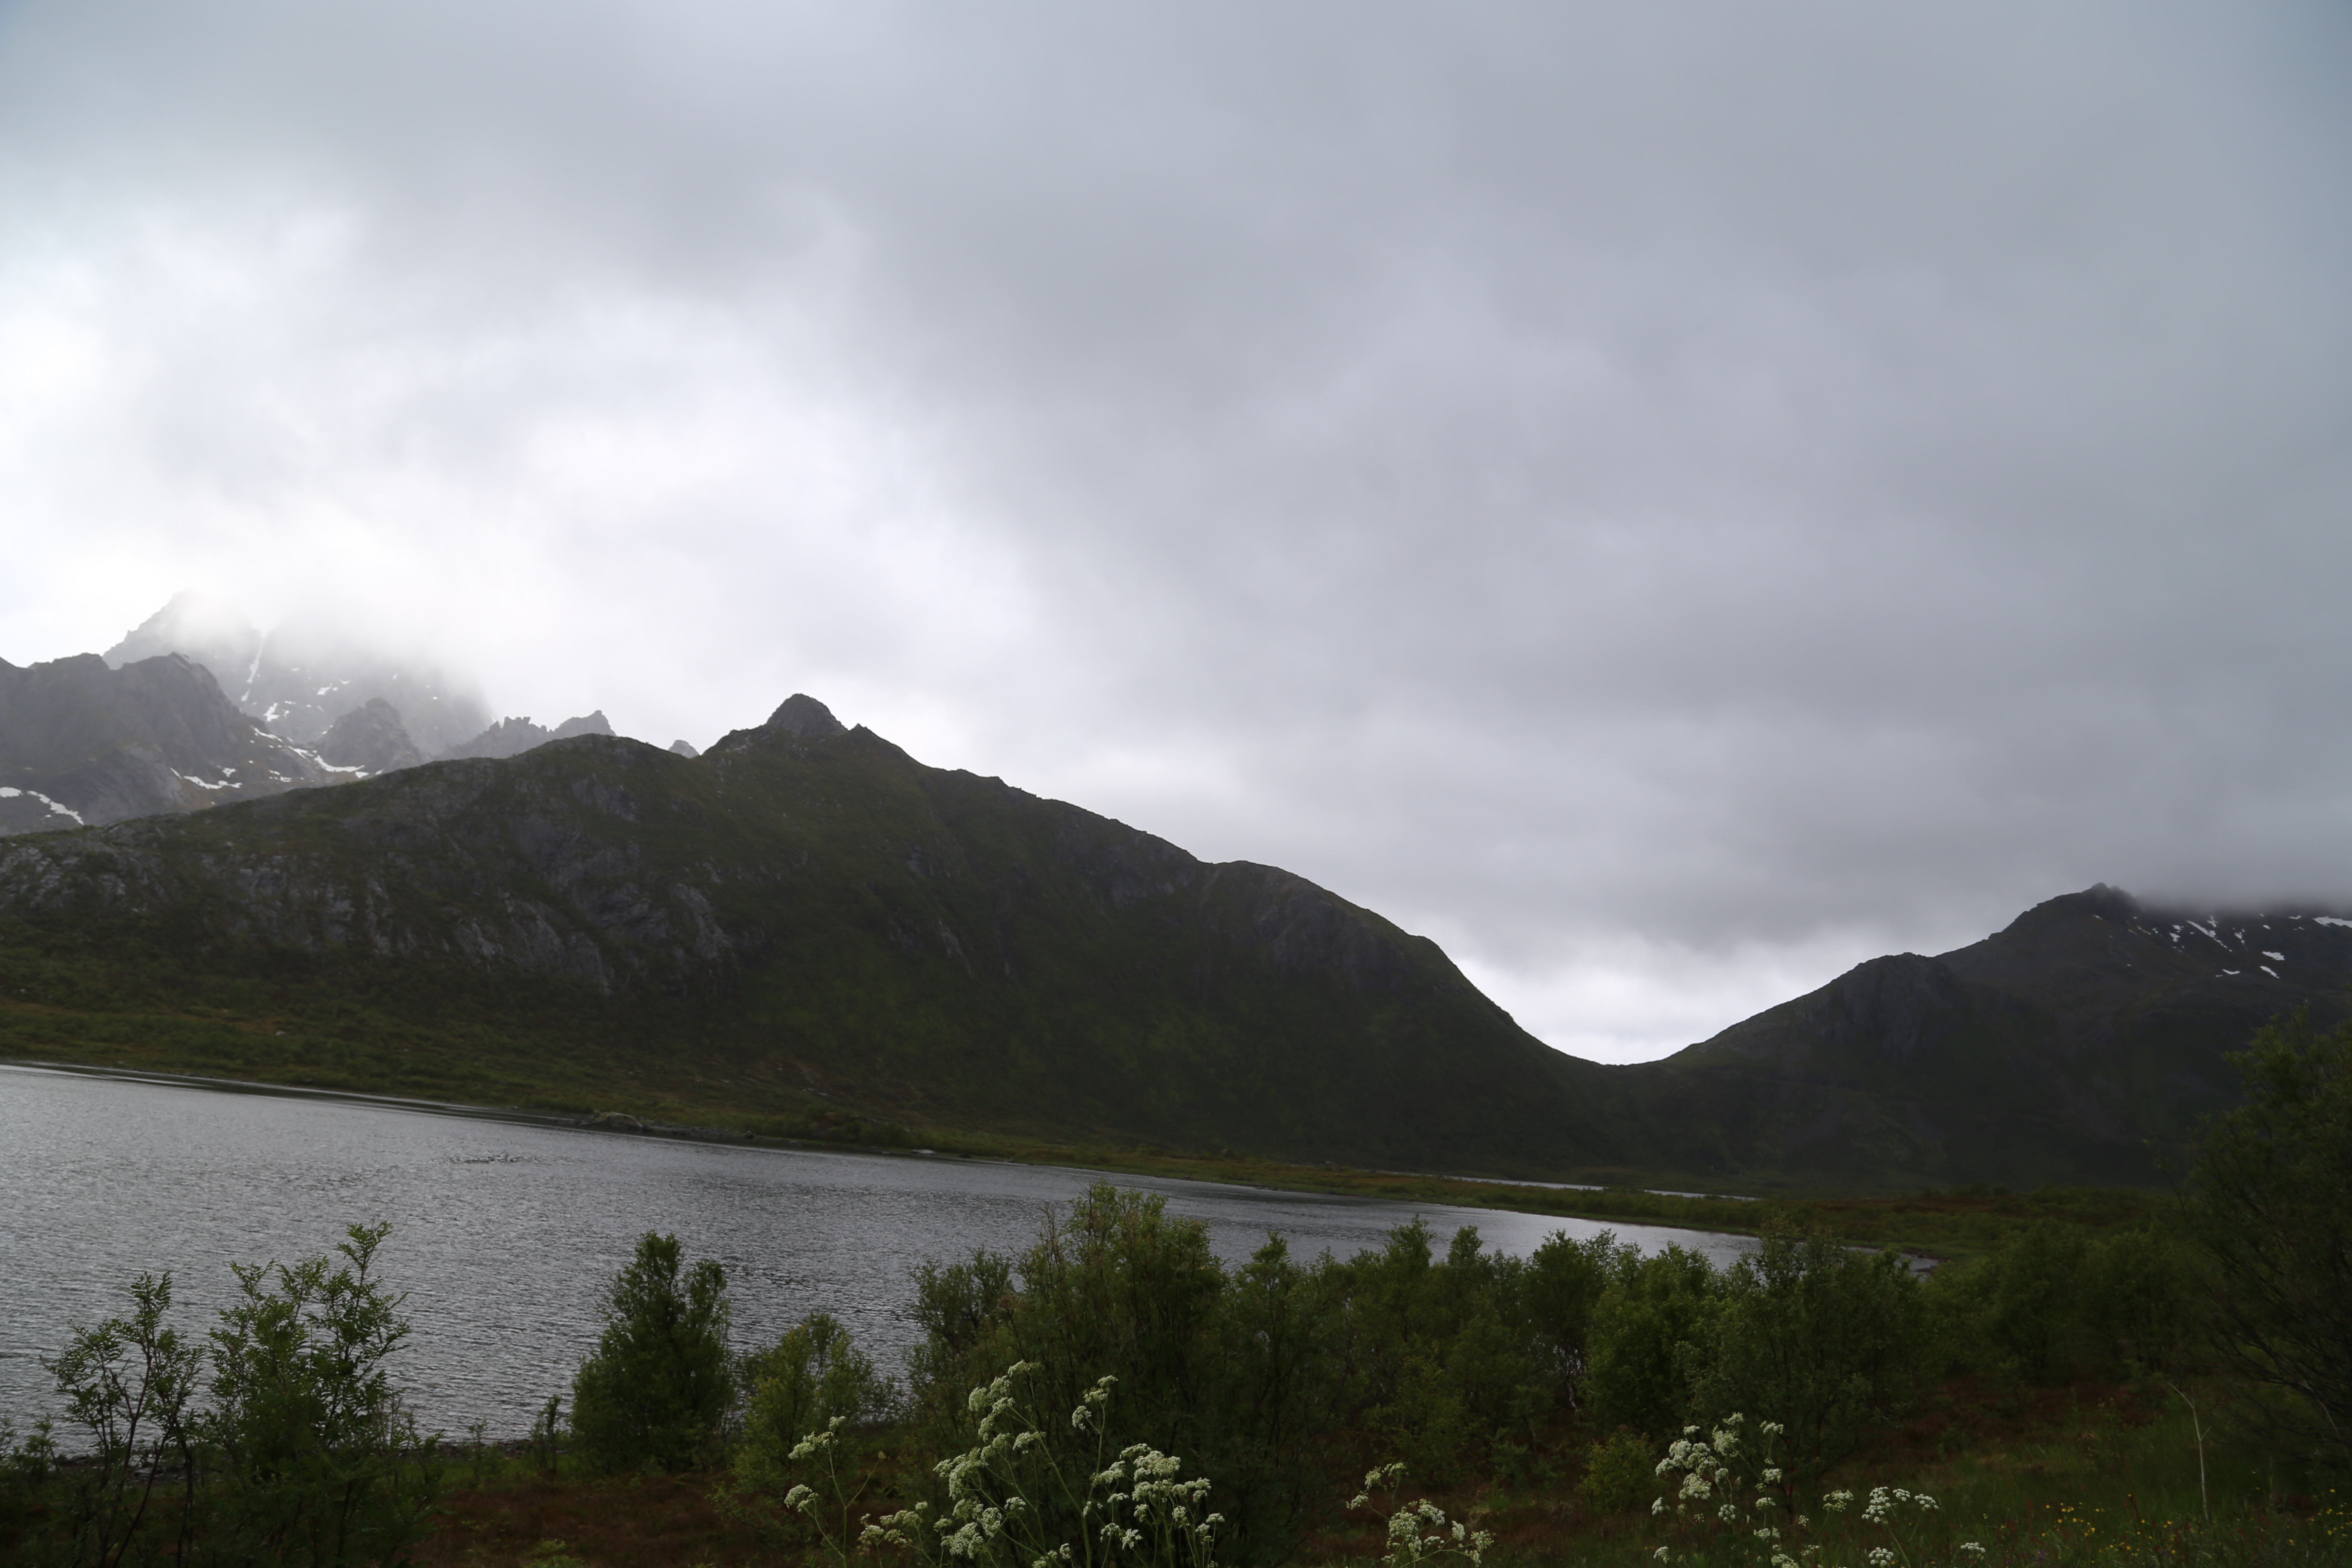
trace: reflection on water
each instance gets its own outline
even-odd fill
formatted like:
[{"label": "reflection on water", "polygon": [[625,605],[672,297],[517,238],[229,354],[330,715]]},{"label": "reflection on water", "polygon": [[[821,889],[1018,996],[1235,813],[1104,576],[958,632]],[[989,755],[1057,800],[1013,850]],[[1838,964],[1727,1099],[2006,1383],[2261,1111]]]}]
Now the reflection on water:
[{"label": "reflection on water", "polygon": [[[455,1433],[477,1419],[518,1435],[549,1394],[562,1391],[598,1331],[598,1297],[647,1228],[677,1233],[689,1258],[718,1256],[730,1270],[739,1344],[771,1339],[810,1310],[831,1310],[887,1366],[909,1343],[908,1271],[920,1260],[1024,1247],[1047,1207],[1067,1201],[1096,1178],[1084,1172],[943,1158],[751,1149],[599,1133],[331,1100],[231,1092],[0,1066],[0,1407],[20,1427],[56,1405],[37,1358],[61,1350],[68,1328],[121,1311],[121,1286],[142,1268],[173,1272],[178,1327],[200,1336],[232,1289],[227,1265],[324,1253],[349,1222],[392,1222],[380,1266],[405,1291],[415,1333],[402,1360],[425,1425]],[[1466,1223],[1492,1247],[1523,1255],[1555,1229],[1586,1237],[1605,1227],[1589,1222],[1122,1175],[1120,1183],[1167,1194],[1171,1213],[1204,1219],[1220,1257],[1236,1261],[1278,1230],[1298,1258],[1377,1247],[1387,1230],[1422,1213],[1443,1246]],[[1653,1247],[1675,1240],[1725,1260],[1748,1245],[1739,1237],[1619,1225],[1620,1237]]]}]

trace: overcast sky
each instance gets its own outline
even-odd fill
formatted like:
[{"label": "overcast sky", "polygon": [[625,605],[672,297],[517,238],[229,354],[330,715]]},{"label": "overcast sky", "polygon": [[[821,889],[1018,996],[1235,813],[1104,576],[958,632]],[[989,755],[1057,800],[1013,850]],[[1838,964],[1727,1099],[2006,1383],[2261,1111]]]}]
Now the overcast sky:
[{"label": "overcast sky", "polygon": [[601,706],[625,734],[705,743],[803,689],[914,752],[1110,813],[1203,855],[1280,863],[1437,939],[1523,1023],[1559,1047],[1613,1060],[1663,1055],[1880,952],[1958,946],[2043,898],[2104,879],[2152,896],[2352,902],[2352,38],[2337,5],[1181,4],[719,0],[0,0],[0,656],[18,664],[108,647],[181,587],[226,594],[262,626],[308,611],[428,646],[507,711],[552,721]]}]

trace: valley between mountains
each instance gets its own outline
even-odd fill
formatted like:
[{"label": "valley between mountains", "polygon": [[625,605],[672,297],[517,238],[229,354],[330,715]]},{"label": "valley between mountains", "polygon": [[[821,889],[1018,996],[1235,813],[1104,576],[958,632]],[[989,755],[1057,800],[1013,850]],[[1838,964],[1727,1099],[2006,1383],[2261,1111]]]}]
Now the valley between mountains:
[{"label": "valley between mountains", "polygon": [[[1884,957],[1658,1063],[1608,1068],[1549,1050],[1469,984],[1436,945],[1276,867],[1205,863],[1149,833],[990,778],[929,766],[803,695],[697,756],[599,732],[537,742],[516,754],[459,757],[193,811],[184,804],[98,827],[20,822],[0,846],[0,1055],[172,1069],[886,1142],[967,1132],[1528,1179],[1698,1186],[1723,1192],[1879,1191],[1976,1183],[2153,1184],[2167,1152],[2236,1094],[2228,1058],[2267,1019],[2300,1006],[2332,1023],[2352,982],[2352,922],[2315,910],[2238,916],[2154,910],[2107,887],[2051,900],[1984,941],[1943,955]],[[204,710],[203,668],[163,655],[123,669]]]}]

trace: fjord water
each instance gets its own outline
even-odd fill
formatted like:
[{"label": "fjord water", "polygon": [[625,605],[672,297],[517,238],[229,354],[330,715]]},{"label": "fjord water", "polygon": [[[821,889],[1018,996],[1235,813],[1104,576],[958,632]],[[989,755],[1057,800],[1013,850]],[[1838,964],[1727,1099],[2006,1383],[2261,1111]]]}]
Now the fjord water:
[{"label": "fjord water", "polygon": [[[425,1427],[456,1434],[480,1420],[496,1435],[519,1436],[596,1339],[598,1297],[648,1228],[677,1233],[689,1258],[719,1257],[731,1281],[739,1345],[767,1342],[811,1310],[831,1310],[889,1368],[911,1341],[908,1272],[918,1262],[1024,1247],[1045,1212],[1099,1178],[1079,1171],[946,1158],[761,1149],[621,1135],[324,1097],[241,1092],[0,1065],[0,1412],[22,1431],[36,1415],[59,1414],[39,1356],[56,1356],[72,1328],[122,1311],[121,1287],[141,1269],[173,1273],[176,1327],[199,1340],[235,1290],[229,1263],[294,1259],[328,1251],[350,1222],[392,1223],[380,1269],[407,1298],[415,1331],[401,1371]],[[1443,1248],[1461,1226],[1475,1225],[1487,1247],[1524,1256],[1555,1229],[1587,1237],[1605,1227],[1590,1222],[1123,1175],[1119,1183],[1166,1194],[1171,1213],[1203,1219],[1222,1258],[1243,1259],[1277,1230],[1300,1259],[1378,1247],[1388,1230],[1422,1214]],[[1652,1248],[1674,1241],[1726,1260],[1748,1244],[1727,1236],[1620,1225],[1620,1237]]]}]

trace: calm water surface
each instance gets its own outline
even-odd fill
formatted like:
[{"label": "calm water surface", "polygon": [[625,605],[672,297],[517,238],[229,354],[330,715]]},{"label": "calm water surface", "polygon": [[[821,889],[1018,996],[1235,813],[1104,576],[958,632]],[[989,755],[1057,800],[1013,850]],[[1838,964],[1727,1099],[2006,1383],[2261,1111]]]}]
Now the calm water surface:
[{"label": "calm water surface", "polygon": [[[730,1271],[739,1344],[770,1340],[811,1310],[829,1310],[887,1367],[910,1342],[908,1272],[919,1261],[1024,1247],[1044,1214],[1097,1180],[1087,1172],[950,1159],[753,1149],[608,1134],[321,1098],[223,1091],[0,1065],[0,1414],[23,1426],[57,1405],[36,1358],[58,1352],[69,1329],[122,1310],[121,1289],[140,1269],[173,1272],[177,1326],[199,1338],[234,1290],[228,1266],[325,1253],[350,1222],[392,1222],[379,1268],[407,1300],[415,1330],[402,1371],[425,1426],[457,1433],[474,1420],[518,1436],[550,1393],[561,1392],[598,1332],[597,1300],[646,1229],[676,1232],[690,1258],[719,1257]],[[1605,1227],[1590,1222],[1120,1175],[1120,1184],[1166,1194],[1171,1213],[1205,1220],[1218,1255],[1238,1261],[1277,1230],[1301,1259],[1377,1247],[1389,1229],[1422,1214],[1443,1247],[1461,1226],[1475,1225],[1489,1247],[1524,1255],[1556,1229],[1583,1237]],[[1725,1260],[1749,1245],[1743,1237],[1617,1225],[1619,1237],[1652,1248],[1675,1241]]]}]

